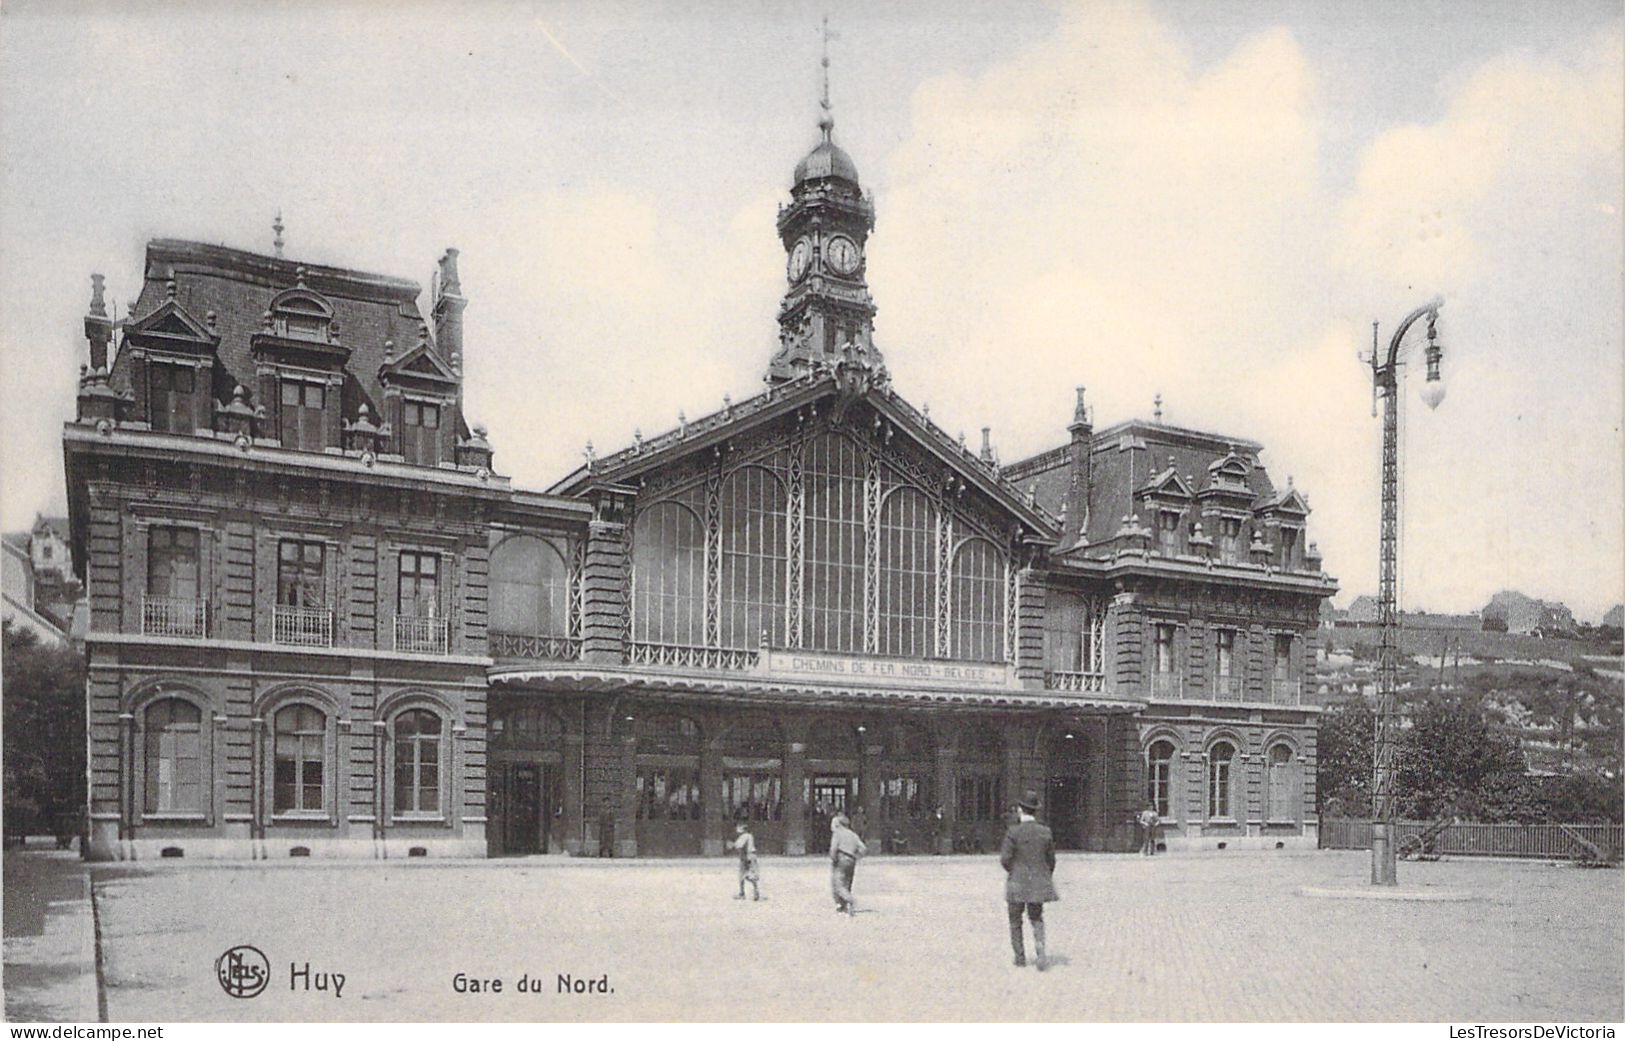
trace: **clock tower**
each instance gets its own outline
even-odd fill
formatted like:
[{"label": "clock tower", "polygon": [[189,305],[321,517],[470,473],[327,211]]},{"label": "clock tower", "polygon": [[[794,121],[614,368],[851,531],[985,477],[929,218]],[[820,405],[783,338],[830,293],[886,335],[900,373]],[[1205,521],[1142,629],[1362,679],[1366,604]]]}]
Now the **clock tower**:
[{"label": "clock tower", "polygon": [[856,167],[847,153],[832,141],[833,120],[828,96],[828,60],[826,48],[820,122],[821,142],[796,165],[790,205],[780,207],[776,227],[787,254],[787,289],[779,311],[780,345],[769,366],[767,380],[777,383],[800,378],[824,360],[836,359],[848,343],[874,365],[883,364],[871,337],[876,310],[865,280],[867,238],[874,225],[873,202],[862,193]]}]

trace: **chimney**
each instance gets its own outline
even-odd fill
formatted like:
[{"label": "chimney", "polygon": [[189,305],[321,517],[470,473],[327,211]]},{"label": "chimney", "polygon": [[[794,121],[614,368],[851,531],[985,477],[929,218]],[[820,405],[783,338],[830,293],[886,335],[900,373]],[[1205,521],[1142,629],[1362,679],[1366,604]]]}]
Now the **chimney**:
[{"label": "chimney", "polygon": [[463,311],[467,304],[461,292],[457,263],[459,252],[456,248],[448,248],[438,262],[434,299],[431,306],[437,350],[441,357],[448,359],[463,352]]},{"label": "chimney", "polygon": [[105,305],[104,292],[104,276],[100,274],[91,274],[92,296],[84,324],[85,334],[89,344],[90,366],[93,371],[106,370],[108,346],[111,339],[113,326]]},{"label": "chimney", "polygon": [[984,463],[991,464],[994,458],[990,438],[990,427],[985,426],[981,428],[982,440],[980,454],[980,460]]},{"label": "chimney", "polygon": [[1064,551],[1086,541],[1089,517],[1089,500],[1092,487],[1092,463],[1091,454],[1092,426],[1085,401],[1085,388],[1079,385],[1076,389],[1076,401],[1073,419],[1069,425],[1070,441],[1068,447],[1068,459],[1070,470],[1066,515],[1070,524],[1077,525],[1074,531],[1063,531],[1060,546]]}]

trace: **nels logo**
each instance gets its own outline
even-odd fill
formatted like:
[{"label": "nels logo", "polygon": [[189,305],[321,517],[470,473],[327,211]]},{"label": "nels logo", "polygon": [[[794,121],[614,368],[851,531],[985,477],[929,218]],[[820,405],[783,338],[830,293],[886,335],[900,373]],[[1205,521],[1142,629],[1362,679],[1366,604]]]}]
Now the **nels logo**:
[{"label": "nels logo", "polygon": [[258,949],[249,945],[239,945],[225,951],[215,962],[216,977],[223,990],[234,998],[253,998],[264,990],[269,980],[269,965],[266,956]]}]

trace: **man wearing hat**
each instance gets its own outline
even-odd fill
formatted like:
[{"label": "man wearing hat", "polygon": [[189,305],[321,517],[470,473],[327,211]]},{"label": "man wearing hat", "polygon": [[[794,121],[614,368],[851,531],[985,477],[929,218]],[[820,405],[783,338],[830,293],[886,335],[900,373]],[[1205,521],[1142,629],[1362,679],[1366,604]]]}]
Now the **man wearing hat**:
[{"label": "man wearing hat", "polygon": [[1006,897],[1014,964],[1019,967],[1026,965],[1022,921],[1023,909],[1031,923],[1035,946],[1037,967],[1041,972],[1047,969],[1043,904],[1059,899],[1052,876],[1056,860],[1055,848],[1051,829],[1035,820],[1039,804],[1036,790],[1028,790],[1017,804],[1017,822],[1008,829],[1003,841],[1000,860],[1007,873]]}]

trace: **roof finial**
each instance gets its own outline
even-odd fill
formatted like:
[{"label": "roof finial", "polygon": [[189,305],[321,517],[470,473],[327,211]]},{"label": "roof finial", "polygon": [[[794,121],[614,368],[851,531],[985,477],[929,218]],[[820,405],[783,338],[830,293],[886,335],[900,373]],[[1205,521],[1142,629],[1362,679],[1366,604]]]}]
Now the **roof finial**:
[{"label": "roof finial", "polygon": [[1163,413],[1162,409],[1163,399],[1159,391],[1154,398],[1154,420],[1158,423],[1162,422]]},{"label": "roof finial", "polygon": [[821,60],[822,86],[820,100],[821,113],[819,126],[825,140],[829,140],[834,123],[832,115],[829,87],[829,42],[832,37],[828,22],[830,22],[826,14],[822,20],[822,49]]},{"label": "roof finial", "polygon": [[283,237],[284,225],[280,208],[277,209],[272,226],[274,233],[273,245],[276,257],[283,258],[284,241]]}]

